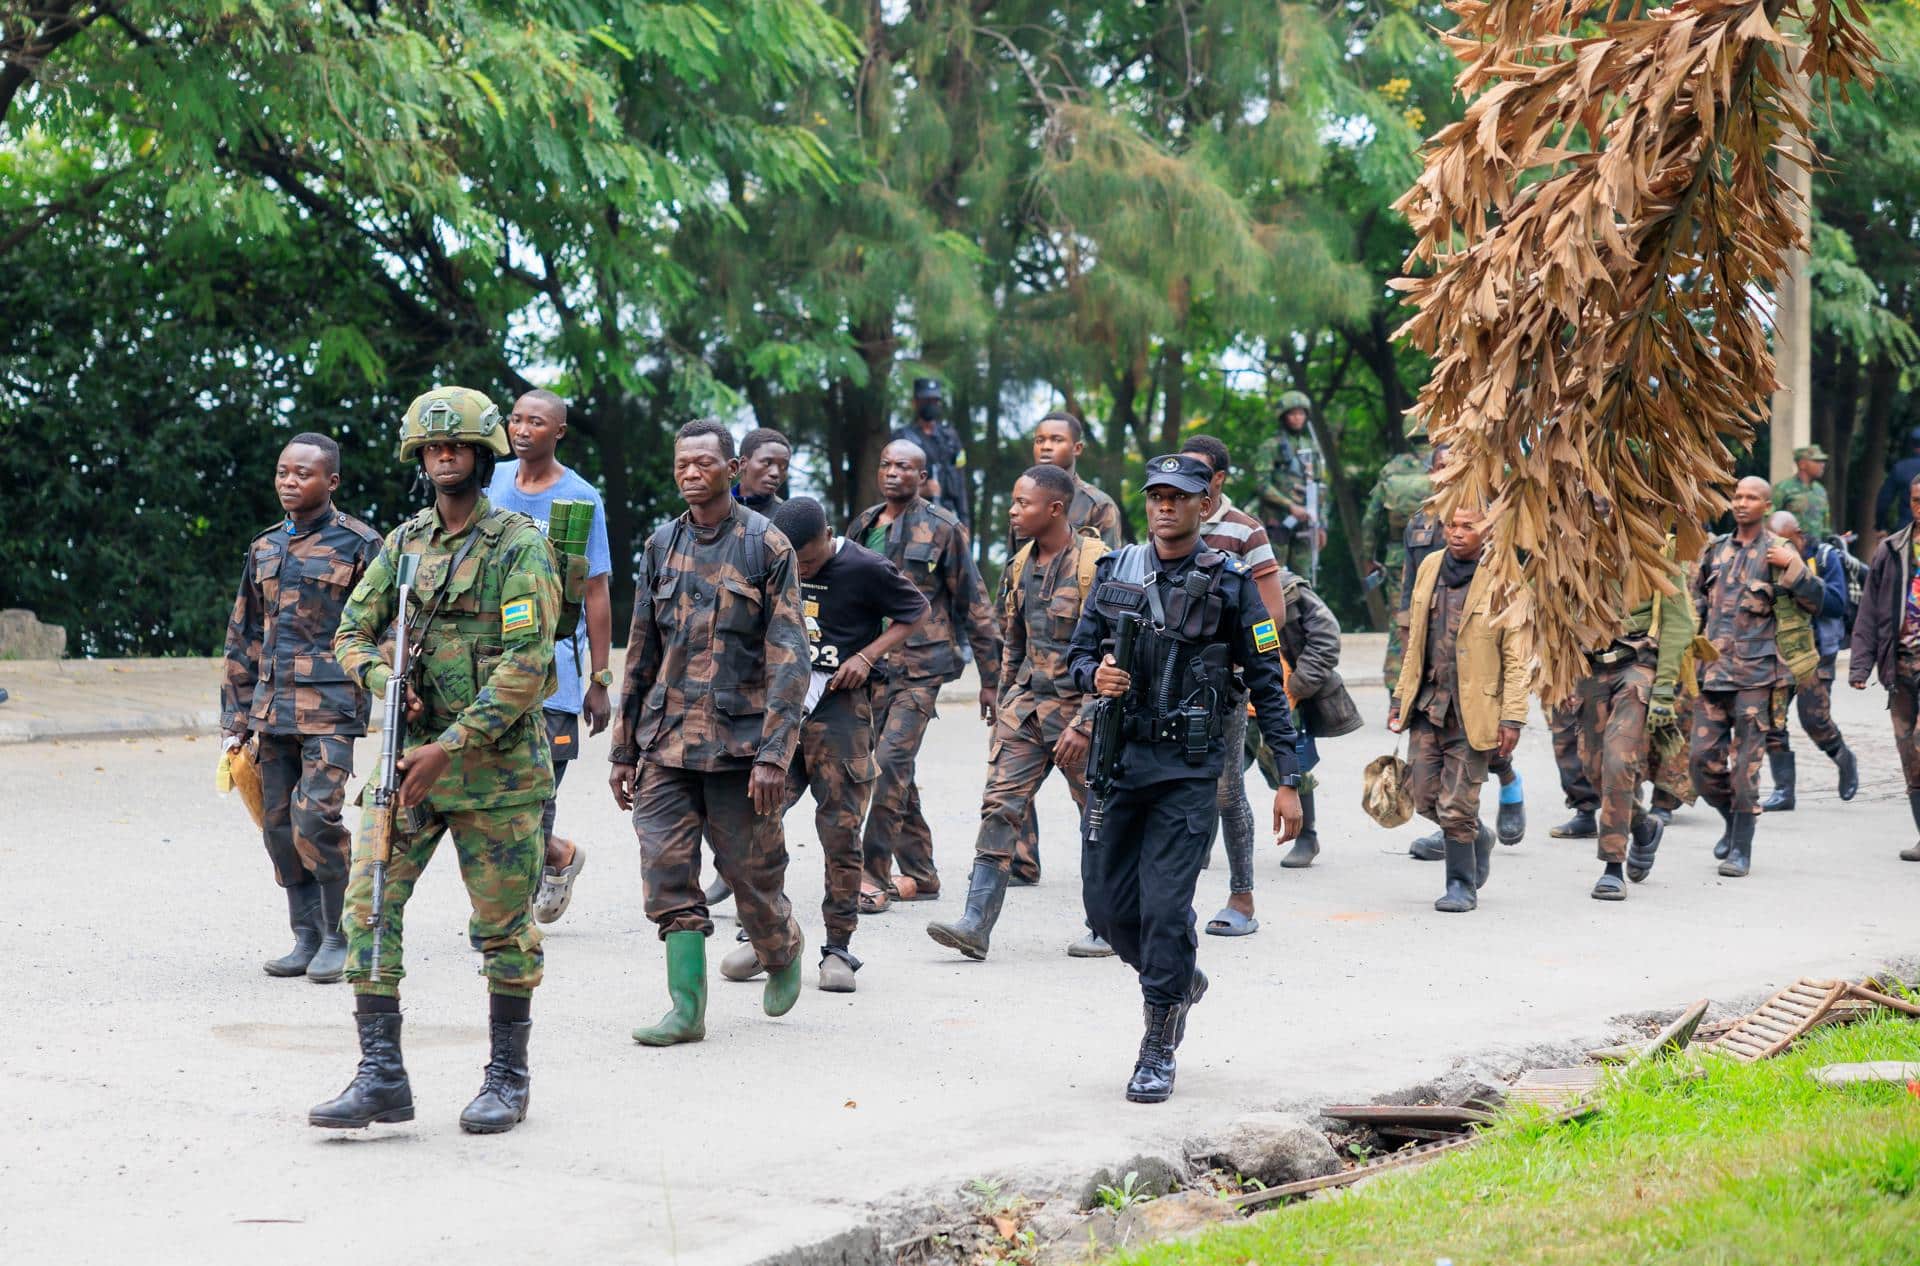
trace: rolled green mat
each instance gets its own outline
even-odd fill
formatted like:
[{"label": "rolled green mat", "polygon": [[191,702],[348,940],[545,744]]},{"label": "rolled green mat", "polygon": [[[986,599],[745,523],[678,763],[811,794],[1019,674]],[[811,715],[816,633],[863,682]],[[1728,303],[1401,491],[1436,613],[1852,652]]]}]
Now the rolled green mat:
[{"label": "rolled green mat", "polygon": [[579,503],[567,500],[556,500],[551,504],[548,534],[550,543],[562,553],[584,554],[584,541],[575,539],[573,535],[573,509]]},{"label": "rolled green mat", "polygon": [[570,539],[580,542],[582,554],[590,540],[594,513],[594,503],[586,500],[572,501],[570,516],[571,526]]}]

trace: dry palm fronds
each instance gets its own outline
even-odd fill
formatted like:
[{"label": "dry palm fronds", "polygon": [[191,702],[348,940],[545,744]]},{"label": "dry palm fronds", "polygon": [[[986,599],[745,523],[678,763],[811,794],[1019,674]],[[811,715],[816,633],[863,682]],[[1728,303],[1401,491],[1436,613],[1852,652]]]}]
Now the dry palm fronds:
[{"label": "dry palm fronds", "polygon": [[1437,496],[1443,514],[1462,501],[1488,504],[1496,517],[1487,562],[1512,600],[1503,620],[1531,631],[1541,660],[1541,697],[1564,698],[1583,670],[1579,651],[1605,644],[1618,630],[1624,607],[1665,586],[1661,552],[1669,530],[1677,531],[1682,558],[1699,553],[1703,522],[1724,510],[1732,443],[1748,443],[1776,384],[1762,300],[1801,241],[1792,187],[1778,164],[1792,161],[1808,131],[1806,75],[1840,87],[1870,81],[1873,54],[1862,9],[1850,0],[1688,0],[1575,37],[1587,5],[1506,0],[1454,0],[1460,22],[1448,39],[1465,65],[1456,82],[1473,100],[1463,120],[1438,133],[1419,181],[1398,203],[1419,237],[1407,267],[1430,274],[1397,282],[1418,310],[1401,331],[1436,360],[1414,411],[1453,452]]}]

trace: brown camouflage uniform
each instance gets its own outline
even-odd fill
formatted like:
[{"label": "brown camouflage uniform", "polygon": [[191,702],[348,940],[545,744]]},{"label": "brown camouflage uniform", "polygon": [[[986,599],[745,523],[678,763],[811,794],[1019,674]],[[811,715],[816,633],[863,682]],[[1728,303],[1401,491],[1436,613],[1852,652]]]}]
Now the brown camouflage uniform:
[{"label": "brown camouflage uniform", "polygon": [[[1008,693],[1000,700],[975,856],[1007,871],[1012,865],[1018,837],[1042,782],[1055,766],[1052,752],[1065,730],[1087,731],[1093,701],[1072,688],[1067,666],[1071,641],[1086,598],[1079,585],[1080,555],[1104,556],[1108,547],[1093,538],[1077,537],[1043,567],[1028,559],[1018,593],[1003,584],[1001,603],[1006,637],[1000,673]],[[1084,768],[1060,767],[1077,807],[1085,804]],[[1037,874],[1039,861],[1037,847],[1031,859]]]},{"label": "brown camouflage uniform", "polygon": [[1569,808],[1579,812],[1593,812],[1599,807],[1600,796],[1589,776],[1581,751],[1582,721],[1582,695],[1577,687],[1575,694],[1548,712],[1551,743],[1560,783]]},{"label": "brown camouflage uniform", "polygon": [[[372,694],[383,694],[389,678],[397,589],[394,560],[402,551],[419,555],[411,619],[416,621],[444,595],[430,629],[412,634],[420,643],[415,684],[425,715],[407,726],[407,749],[438,742],[451,762],[426,799],[421,829],[392,833],[380,978],[371,978],[372,855],[356,849],[342,922],[349,942],[346,976],[358,993],[396,995],[404,971],[402,930],[406,903],[444,834],[451,834],[472,909],[468,941],[481,952],[490,992],[527,997],[543,978],[543,951],[529,908],[543,859],[542,813],[553,787],[548,735],[540,704],[554,684],[553,645],[561,599],[559,575],[544,533],[527,515],[496,510],[481,496],[466,527],[449,535],[431,506],[390,534],[348,601],[333,646],[342,667]],[[475,543],[456,569],[452,558],[470,539]],[[364,815],[360,841],[370,838]]]},{"label": "brown camouflage uniform", "polygon": [[[1776,583],[1764,554],[1780,538],[1764,530],[1744,548],[1729,535],[1710,544],[1691,589],[1703,633],[1719,653],[1718,660],[1700,666],[1700,696],[1695,707],[1690,748],[1690,774],[1696,790],[1719,812],[1738,814],[1759,814],[1758,779],[1766,732],[1772,725],[1776,691],[1783,692],[1792,679],[1778,652],[1774,598]],[[1776,582],[1810,612],[1817,610],[1822,596],[1821,582],[1796,554]]]},{"label": "brown camouflage uniform", "polygon": [[802,723],[799,745],[789,766],[784,810],[791,810],[809,790],[814,797],[816,833],[821,841],[825,871],[825,894],[821,903],[827,945],[847,948],[857,925],[862,864],[860,834],[878,769],[873,756],[873,685],[828,692]]},{"label": "brown camouflage uniform", "polygon": [[[1691,610],[1684,595],[1660,598],[1659,627],[1654,627],[1655,601],[1650,597],[1626,616],[1620,636],[1603,650],[1589,655],[1590,674],[1579,686],[1578,745],[1589,784],[1598,788],[1598,856],[1602,862],[1625,864],[1629,833],[1642,816],[1638,790],[1648,765],[1648,707],[1655,698],[1674,700],[1683,655],[1694,634]],[[1685,576],[1676,569],[1668,577],[1678,589],[1685,585]]]},{"label": "brown camouflage uniform", "polygon": [[330,884],[346,877],[351,839],[342,819],[345,788],[352,771],[353,738],[367,733],[369,697],[343,670],[333,654],[333,638],[348,596],[381,546],[379,534],[358,519],[332,508],[304,528],[285,521],[252,540],[227,631],[221,702],[223,731],[257,734],[263,808],[263,839],[279,885],[287,888],[312,880]]},{"label": "brown camouflage uniform", "polygon": [[1469,586],[1436,585],[1428,626],[1421,687],[1406,711],[1410,789],[1417,812],[1437,824],[1448,841],[1471,844],[1478,833],[1481,790],[1488,773],[1489,750],[1475,749],[1468,740],[1458,704],[1457,637],[1466,615]]},{"label": "brown camouflage uniform", "polygon": [[788,772],[798,743],[809,675],[809,658],[794,549],[766,518],[735,502],[727,519],[713,529],[701,529],[687,513],[656,531],[643,554],[610,760],[639,767],[633,821],[642,851],[646,912],[663,937],[677,931],[713,932],[698,874],[703,829],[713,849],[715,867],[738,900],[739,917],[761,963],[772,972],[793,961],[801,935],[783,890],[787,859],[781,818],[755,814],[748,790],[752,766],[760,762]]},{"label": "brown camouflage uniform", "polygon": [[[1002,639],[971,555],[967,532],[951,512],[916,497],[887,530],[882,553],[916,584],[930,603],[929,615],[903,645],[884,659],[889,678],[877,701],[875,756],[879,771],[863,840],[865,871],[875,886],[890,890],[893,861],[929,895],[940,890],[930,830],[920,806],[914,767],[927,724],[935,717],[939,686],[960,676],[964,669],[959,640],[962,629],[972,646],[982,689],[996,687]],[[863,544],[886,507],[883,502],[858,514],[844,535]]]}]

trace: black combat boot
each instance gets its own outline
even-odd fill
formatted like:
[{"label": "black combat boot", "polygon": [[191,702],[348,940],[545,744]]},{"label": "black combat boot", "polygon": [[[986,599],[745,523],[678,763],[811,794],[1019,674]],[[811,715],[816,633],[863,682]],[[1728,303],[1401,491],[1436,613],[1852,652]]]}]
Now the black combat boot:
[{"label": "black combat boot", "polygon": [[1317,835],[1314,793],[1309,791],[1298,794],[1302,812],[1302,826],[1292,848],[1281,863],[1283,868],[1305,868],[1311,866],[1321,849]]},{"label": "black combat boot", "polygon": [[414,1110],[409,1081],[403,1064],[400,1041],[402,1015],[396,1012],[357,1012],[355,1016],[361,1050],[361,1060],[354,1079],[339,1097],[310,1109],[309,1125],[327,1128],[358,1129],[373,1123],[395,1123],[413,1120]]},{"label": "black combat boot", "polygon": [[1598,830],[1594,810],[1587,808],[1575,808],[1570,818],[1565,822],[1550,828],[1549,834],[1551,838],[1572,839],[1597,838]]},{"label": "black combat boot", "polygon": [[501,1133],[510,1130],[526,1117],[530,1093],[530,1076],[526,1060],[531,1027],[531,1020],[513,1021],[494,1019],[489,1024],[491,1049],[481,1090],[459,1116],[461,1128],[468,1133]]},{"label": "black combat boot", "polygon": [[1718,866],[1718,873],[1724,877],[1744,877],[1749,873],[1755,832],[1758,819],[1756,814],[1736,814],[1731,820],[1730,844],[1728,857]]},{"label": "black combat boot", "polygon": [[[1920,791],[1909,791],[1908,795],[1911,813],[1916,826],[1920,828]],[[1916,844],[1901,851],[1899,855],[1902,860],[1920,862],[1920,841]]]},{"label": "black combat boot", "polygon": [[1409,847],[1409,855],[1420,861],[1441,860],[1445,855],[1445,844],[1443,832],[1437,830],[1429,835],[1417,838]]},{"label": "black combat boot", "polygon": [[320,920],[321,890],[318,883],[308,880],[285,889],[290,925],[294,934],[294,945],[286,955],[266,962],[262,967],[268,975],[278,977],[291,977],[305,974],[321,945],[322,935]]},{"label": "black combat boot", "polygon": [[1188,1017],[1194,1006],[1205,997],[1210,982],[1204,971],[1195,967],[1185,1003],[1176,1026],[1173,1045],[1177,1049],[1184,1039]]},{"label": "black combat boot", "polygon": [[1836,752],[1828,753],[1837,765],[1838,777],[1837,791],[1841,801],[1851,801],[1857,794],[1859,787],[1859,778],[1857,760],[1854,754],[1843,741]]},{"label": "black combat boot", "polygon": [[[1524,838],[1526,827],[1526,815],[1523,789],[1524,785],[1516,771],[1513,783],[1501,785],[1495,828],[1500,843],[1508,846],[1517,845]],[[1506,795],[1507,785],[1515,789],[1515,799],[1509,801]]]},{"label": "black combat boot", "polygon": [[1795,754],[1789,750],[1782,752],[1768,752],[1768,758],[1774,789],[1761,807],[1762,812],[1782,812],[1795,810],[1795,792],[1796,770]]},{"label": "black combat boot", "polygon": [[1713,849],[1713,857],[1718,860],[1725,860],[1729,854],[1733,830],[1733,820],[1730,810],[1713,806],[1723,819],[1725,826],[1722,836],[1718,839]]},{"label": "black combat boot", "polygon": [[991,934],[1001,912],[1010,876],[989,860],[980,859],[975,861],[971,874],[963,914],[953,922],[932,921],[927,926],[928,935],[939,944],[955,949],[973,960],[984,960],[988,953]]},{"label": "black combat boot", "polygon": [[341,924],[347,880],[343,879],[320,885],[321,899],[319,923],[321,936],[320,947],[307,968],[308,979],[316,983],[333,983],[342,979],[347,959],[347,943]]},{"label": "black combat boot", "polygon": [[1627,854],[1625,870],[1626,878],[1635,883],[1643,882],[1653,867],[1656,853],[1664,834],[1665,824],[1653,811],[1633,822]]},{"label": "black combat boot", "polygon": [[1470,912],[1477,908],[1476,886],[1474,882],[1477,870],[1476,847],[1474,841],[1458,842],[1448,839],[1445,843],[1446,892],[1433,904],[1436,911],[1446,913]]},{"label": "black combat boot", "polygon": [[1475,892],[1485,887],[1490,876],[1490,864],[1494,849],[1495,837],[1483,821],[1477,824],[1477,831],[1473,846],[1475,866]]},{"label": "black combat boot", "polygon": [[1184,1005],[1162,1005],[1149,1003],[1144,1006],[1145,1030],[1136,1064],[1126,1090],[1126,1099],[1139,1103],[1157,1103],[1167,1101],[1173,1092],[1176,1072],[1174,1052]]}]

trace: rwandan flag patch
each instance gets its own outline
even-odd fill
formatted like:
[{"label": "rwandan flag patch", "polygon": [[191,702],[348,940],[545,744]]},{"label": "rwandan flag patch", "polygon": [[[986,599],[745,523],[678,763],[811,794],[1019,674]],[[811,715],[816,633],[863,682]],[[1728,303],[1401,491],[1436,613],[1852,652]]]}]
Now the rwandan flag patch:
[{"label": "rwandan flag patch", "polygon": [[511,633],[532,628],[535,622],[533,605],[530,598],[520,598],[508,602],[503,606],[501,616],[503,633]]},{"label": "rwandan flag patch", "polygon": [[1256,624],[1251,628],[1256,652],[1264,653],[1276,650],[1280,643],[1274,622],[1270,619]]}]

